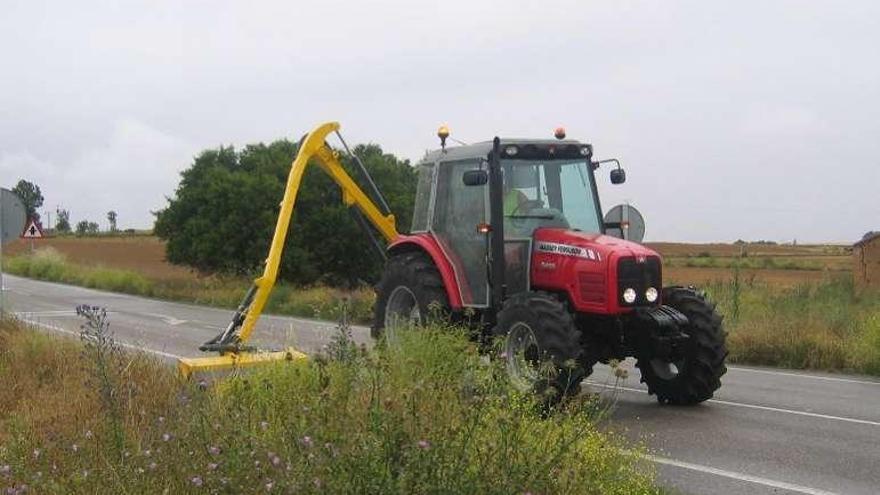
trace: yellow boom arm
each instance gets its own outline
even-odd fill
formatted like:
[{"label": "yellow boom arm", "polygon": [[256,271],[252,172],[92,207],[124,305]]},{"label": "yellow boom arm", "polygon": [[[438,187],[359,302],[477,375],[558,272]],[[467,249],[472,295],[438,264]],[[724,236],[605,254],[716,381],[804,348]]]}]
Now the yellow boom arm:
[{"label": "yellow boom arm", "polygon": [[262,276],[257,278],[225,331],[201,347],[202,350],[217,351],[222,355],[205,358],[181,358],[179,364],[180,371],[186,376],[197,370],[214,370],[279,359],[297,359],[305,356],[296,350],[248,355],[254,350],[242,345],[247,342],[268,300],[276,281],[297,195],[306,168],[312,160],[341,187],[343,204],[356,207],[387,241],[392,241],[398,235],[393,214],[385,215],[351,178],[339,161],[338,154],[327,145],[325,140],[330,133],[338,132],[340,125],[336,122],[328,122],[315,127],[302,141],[291,167],[271,245]]}]

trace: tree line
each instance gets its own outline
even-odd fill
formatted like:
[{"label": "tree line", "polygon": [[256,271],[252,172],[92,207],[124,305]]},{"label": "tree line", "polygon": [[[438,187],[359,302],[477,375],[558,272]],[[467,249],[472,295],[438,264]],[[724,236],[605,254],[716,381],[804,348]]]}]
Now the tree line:
[{"label": "tree line", "polygon": [[[238,150],[231,146],[202,151],[182,174],[179,186],[166,207],[156,213],[155,234],[166,241],[166,257],[172,263],[188,265],[202,271],[253,275],[261,270],[269,248],[292,160],[296,154],[296,144],[286,139],[267,144],[252,144]],[[298,195],[281,265],[280,278],[299,284],[327,283],[333,285],[352,285],[378,279],[383,261],[374,253],[367,237],[360,229],[341,200],[341,193],[337,185],[315,166],[306,170]],[[409,162],[384,152],[378,145],[357,145],[353,151],[359,156],[387,200],[400,228],[407,229],[411,220],[416,182],[416,172]],[[358,178],[351,158],[340,153],[340,161],[353,177]]]},{"label": "tree line", "polygon": [[[45,199],[39,186],[22,178],[11,191],[17,195],[24,206],[28,220],[33,220],[42,227],[42,220],[38,210],[43,204]],[[57,234],[67,234],[74,233],[81,236],[98,234],[100,230],[98,223],[85,219],[72,226],[70,219],[70,211],[59,207],[56,211],[56,223],[48,226]],[[112,210],[107,213],[107,218],[109,226],[109,232],[114,233],[118,232],[117,224],[118,214]]]}]

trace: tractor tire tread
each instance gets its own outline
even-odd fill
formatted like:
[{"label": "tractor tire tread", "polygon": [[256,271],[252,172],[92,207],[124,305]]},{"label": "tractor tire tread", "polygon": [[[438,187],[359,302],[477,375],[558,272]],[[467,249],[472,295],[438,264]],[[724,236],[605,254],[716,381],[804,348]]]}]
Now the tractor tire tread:
[{"label": "tractor tire tread", "polygon": [[721,385],[720,379],[727,371],[725,360],[728,353],[725,340],[726,336],[722,324],[722,318],[715,310],[715,306],[706,299],[705,295],[691,288],[677,287],[670,287],[663,290],[663,302],[683,313],[690,320],[685,332],[690,334],[696,348],[691,360],[674,380],[664,380],[654,374],[648,357],[639,357],[637,365],[641,371],[641,382],[647,384],[649,394],[656,395],[659,402],[669,404],[686,405],[699,403],[709,399]]}]

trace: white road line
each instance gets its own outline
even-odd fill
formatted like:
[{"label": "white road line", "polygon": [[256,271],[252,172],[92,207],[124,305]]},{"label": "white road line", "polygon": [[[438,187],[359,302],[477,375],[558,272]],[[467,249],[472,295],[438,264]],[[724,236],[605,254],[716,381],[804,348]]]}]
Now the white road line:
[{"label": "white road line", "polygon": [[[46,310],[42,311],[20,311],[11,313],[18,318],[37,317],[65,316],[76,316],[76,310]],[[112,314],[109,311],[108,314]]]},{"label": "white road line", "polygon": [[753,409],[798,415],[817,418],[874,426],[880,426],[880,422],[854,418],[843,417],[803,411],[792,410],[780,408],[728,401],[717,399],[710,399],[708,402],[737,407],[749,408]]},{"label": "white road line", "polygon": [[810,379],[837,382],[880,386],[880,381],[874,381],[854,379],[833,377],[790,372],[779,371],[758,369],[733,366],[728,366],[728,370],[733,370],[739,372],[744,372],[765,374]]},{"label": "white road line", "polygon": [[[705,402],[735,407],[747,408],[766,411],[810,417],[873,426],[880,426],[880,422],[855,418],[836,416],[810,412],[766,406],[715,399],[710,399]],[[647,394],[646,390],[628,387],[607,385],[595,382],[588,381],[587,384],[604,388],[615,388],[621,390]]]},{"label": "white road line", "polygon": [[[4,274],[4,277],[24,283],[44,284],[54,286],[60,289],[70,289],[76,291],[92,293],[98,296],[105,296],[120,299],[140,300],[159,303],[164,305],[199,311],[222,313],[231,317],[235,308],[228,308],[184,303],[148,297],[129,294],[111,292],[54,282],[45,281]],[[276,314],[263,314],[260,320],[279,319],[284,325],[293,322],[335,329],[338,322],[328,321]],[[358,325],[349,325],[353,329],[368,332],[369,327]],[[196,320],[187,320],[191,322]]]},{"label": "white road line", "polygon": [[[18,320],[24,323],[53,331],[79,337],[80,333],[57,326],[29,319],[19,318]],[[183,356],[139,346],[123,342],[117,341],[120,346],[137,351],[144,352],[172,359],[179,359]]]},{"label": "white road line", "polygon": [[768,487],[790,491],[807,495],[836,495],[835,493],[820,489],[794,484],[727,470],[660,457],[652,455],[644,455],[647,459],[656,463],[728,478],[762,485]]}]

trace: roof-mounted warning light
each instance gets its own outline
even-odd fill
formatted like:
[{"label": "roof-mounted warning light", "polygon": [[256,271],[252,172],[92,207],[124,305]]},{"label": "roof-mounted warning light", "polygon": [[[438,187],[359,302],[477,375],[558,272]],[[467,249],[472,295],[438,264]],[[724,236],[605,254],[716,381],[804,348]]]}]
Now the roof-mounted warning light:
[{"label": "roof-mounted warning light", "polygon": [[559,140],[561,140],[565,139],[566,135],[566,131],[565,131],[564,127],[560,126],[555,129],[554,134],[555,138]]},{"label": "roof-mounted warning light", "polygon": [[437,131],[437,135],[441,141],[441,149],[445,150],[446,139],[450,136],[450,131],[446,125],[441,125]]}]

